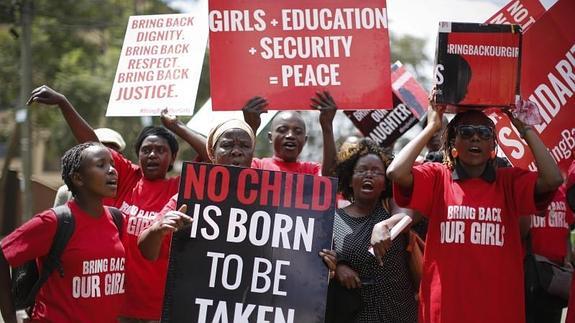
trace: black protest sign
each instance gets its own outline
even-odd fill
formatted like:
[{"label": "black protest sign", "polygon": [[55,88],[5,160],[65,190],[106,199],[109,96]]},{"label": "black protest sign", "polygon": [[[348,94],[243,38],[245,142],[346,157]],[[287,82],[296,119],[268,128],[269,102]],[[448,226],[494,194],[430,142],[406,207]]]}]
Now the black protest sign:
[{"label": "black protest sign", "polygon": [[387,147],[392,145],[401,136],[417,123],[425,115],[427,106],[427,94],[425,90],[409,72],[405,69],[399,61],[392,65],[392,74],[393,106],[392,110],[367,110],[345,111],[344,112],[356,127],[361,131],[364,136],[373,140],[382,147]]},{"label": "black protest sign", "polygon": [[334,178],[197,163],[184,163],[177,206],[188,204],[188,214],[194,219],[190,229],[179,231],[173,235],[162,319],[167,322],[324,322],[328,275],[328,271],[318,254],[321,249],[331,249],[336,182]]}]

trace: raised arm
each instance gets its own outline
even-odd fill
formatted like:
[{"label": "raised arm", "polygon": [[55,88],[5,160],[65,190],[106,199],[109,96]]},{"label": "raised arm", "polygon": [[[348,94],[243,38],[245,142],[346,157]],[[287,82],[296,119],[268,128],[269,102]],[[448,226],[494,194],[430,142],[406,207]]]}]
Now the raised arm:
[{"label": "raised arm", "polygon": [[189,128],[183,123],[174,116],[169,114],[167,109],[164,109],[161,113],[161,120],[163,125],[168,129],[174,133],[185,141],[196,151],[199,156],[199,161],[207,162],[211,162],[208,156],[206,148],[206,138],[201,134]]},{"label": "raised arm", "polygon": [[250,99],[245,105],[242,109],[244,120],[252,129],[257,136],[257,131],[261,123],[261,113],[267,113],[268,104],[267,99],[257,96]]},{"label": "raised arm", "polygon": [[333,130],[333,120],[337,111],[337,106],[334,99],[327,90],[322,92],[317,92],[315,97],[311,98],[312,103],[311,108],[320,111],[319,120],[322,129],[323,145],[322,175],[327,176],[332,176],[334,173],[337,160],[337,154]]},{"label": "raised arm", "polygon": [[413,187],[413,176],[411,172],[413,166],[416,159],[426,144],[433,136],[436,131],[441,129],[443,112],[445,111],[445,107],[442,107],[431,105],[427,111],[428,122],[425,128],[411,141],[396,155],[392,162],[388,167],[386,172],[388,178],[397,184],[405,195],[410,195]]},{"label": "raised arm", "polygon": [[56,91],[45,85],[43,85],[33,90],[27,104],[29,105],[34,102],[49,105],[56,105],[59,107],[62,114],[77,141],[81,143],[92,141],[97,142],[99,141],[92,127],[80,116],[76,110],[63,94]]},{"label": "raised arm", "polygon": [[538,172],[538,176],[535,188],[535,195],[544,194],[555,190],[564,182],[559,168],[545,145],[531,126],[527,125],[521,120],[515,117],[507,109],[505,112],[522,137],[527,143],[534,157]]}]

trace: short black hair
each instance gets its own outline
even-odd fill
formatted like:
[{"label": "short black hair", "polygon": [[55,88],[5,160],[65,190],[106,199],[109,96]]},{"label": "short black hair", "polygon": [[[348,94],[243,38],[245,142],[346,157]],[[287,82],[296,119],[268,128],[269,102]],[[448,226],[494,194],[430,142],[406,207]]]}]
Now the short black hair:
[{"label": "short black hair", "polygon": [[[153,135],[164,138],[167,142],[171,150],[172,155],[176,156],[179,149],[179,145],[174,135],[164,127],[152,126],[145,126],[140,133],[137,138],[135,144],[135,150],[136,156],[139,156],[139,152],[142,144],[144,140],[148,137]],[[169,171],[172,167],[171,165]]]},{"label": "short black hair", "polygon": [[[351,186],[351,182],[354,169],[359,159],[364,156],[371,154],[378,156],[381,160],[386,170],[393,159],[394,158],[370,138],[362,138],[358,143],[345,146],[338,154],[338,160],[335,171],[339,179],[338,184],[338,191],[341,192],[345,199],[353,202],[354,200],[353,190]],[[392,192],[391,181],[388,180],[386,175],[385,189],[381,197],[382,200],[392,196]]]},{"label": "short black hair", "polygon": [[79,172],[82,162],[84,158],[83,153],[86,149],[92,146],[97,146],[102,144],[95,142],[85,142],[87,143],[82,143],[75,146],[66,151],[61,160],[61,165],[62,171],[61,175],[64,182],[68,188],[71,192],[73,196],[77,196],[77,190],[73,184],[72,177],[74,173]]}]

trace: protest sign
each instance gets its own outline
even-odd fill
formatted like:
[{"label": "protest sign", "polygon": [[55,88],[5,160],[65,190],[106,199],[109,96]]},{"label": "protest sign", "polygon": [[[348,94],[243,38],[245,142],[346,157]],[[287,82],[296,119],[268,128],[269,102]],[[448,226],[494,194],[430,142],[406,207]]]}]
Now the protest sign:
[{"label": "protest sign", "polygon": [[519,74],[521,51],[521,31],[518,25],[495,25],[463,23],[440,22],[437,44],[435,74],[437,88],[436,103],[454,106],[472,106],[476,107],[497,106],[508,107],[514,105],[516,98],[519,93]]},{"label": "protest sign", "polygon": [[310,99],[319,90],[329,90],[342,110],[357,109],[392,108],[390,85],[388,21],[385,0],[278,0],[274,1],[262,0],[244,1],[210,0],[210,77],[214,110],[239,110],[254,95],[265,97],[273,109],[310,109]]},{"label": "protest sign", "polygon": [[510,2],[486,21],[486,23],[493,24],[515,24],[519,25],[524,33],[545,11],[545,9],[539,0],[511,0]]},{"label": "protest sign", "polygon": [[336,182],[334,178],[198,163],[184,163],[180,185],[178,205],[186,204],[193,220],[191,228],[173,233],[162,317],[163,322],[323,322],[325,310],[328,279],[328,271],[318,253],[323,248],[331,249]]},{"label": "protest sign", "polygon": [[382,147],[389,147],[402,135],[417,123],[426,113],[428,104],[427,93],[414,77],[404,68],[400,62],[396,62],[391,66],[392,72],[391,76],[392,80],[393,100],[394,106],[392,110],[367,110],[343,111],[365,137],[369,137]]},{"label": "protest sign", "polygon": [[[552,7],[528,29],[523,38],[523,44],[521,96],[536,103],[543,119],[543,123],[534,127],[553,157],[562,169],[566,171],[573,156],[575,145],[575,100],[573,96],[575,89],[575,30],[572,26],[572,18],[575,14],[575,3],[568,0],[560,0]],[[499,145],[514,166],[537,170],[531,153],[525,142],[511,125],[506,117],[495,113],[490,115],[497,123],[497,135]]]},{"label": "protest sign", "polygon": [[193,13],[187,14],[131,16],[129,20],[118,66],[108,105],[106,116],[146,116],[159,115],[165,107],[172,115],[193,115],[195,102],[207,40],[207,11],[205,7]]}]

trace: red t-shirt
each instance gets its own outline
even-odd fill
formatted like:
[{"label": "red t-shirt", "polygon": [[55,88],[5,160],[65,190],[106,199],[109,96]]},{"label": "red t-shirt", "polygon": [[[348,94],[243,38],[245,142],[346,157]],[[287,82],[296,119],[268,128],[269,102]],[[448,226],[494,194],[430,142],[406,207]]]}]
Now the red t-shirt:
[{"label": "red t-shirt", "polygon": [[321,175],[321,164],[313,162],[303,162],[299,161],[293,162],[285,162],[280,159],[276,157],[268,158],[270,157],[261,159],[255,158],[253,159],[251,164],[252,168],[267,170],[280,171],[302,174],[317,175]]},{"label": "red t-shirt", "polygon": [[[96,218],[89,215],[81,210],[73,200],[67,203],[70,208],[75,221],[75,229],[61,257],[64,274],[62,278],[55,270],[37,294],[31,321],[52,322],[116,322],[124,299],[124,276],[125,252],[119,236],[118,230],[109,211]],[[46,210],[36,215],[1,241],[2,250],[10,266],[15,267],[35,258],[43,259],[49,253],[57,227],[57,219],[52,210]]]},{"label": "red t-shirt", "polygon": [[429,221],[420,291],[420,322],[427,323],[473,322],[492,323],[524,322],[523,264],[519,230],[519,216],[535,213],[534,189],[537,174],[516,168],[497,169],[495,181],[490,183],[482,178],[453,180],[451,170],[439,163],[427,163],[413,167],[414,184],[411,197],[402,195],[398,187],[394,184],[394,196],[398,205],[414,209],[430,217]]},{"label": "red t-shirt", "polygon": [[570,231],[569,226],[574,222],[573,215],[569,207],[567,206],[565,193],[566,189],[563,184],[554,196],[547,209],[544,217],[541,216],[531,215],[531,220],[530,235],[532,252],[543,256],[559,264],[563,264],[567,251],[567,240],[570,236]]},{"label": "red t-shirt", "polygon": [[145,229],[152,224],[156,217],[171,197],[178,192],[180,176],[159,180],[151,181],[144,178],[139,166],[132,163],[122,155],[110,149],[114,159],[115,167],[118,172],[118,193],[115,200],[106,200],[106,204],[118,207],[126,216],[127,220],[124,242],[126,249],[126,301],[119,315],[126,317],[153,320],[159,320],[161,315],[168,262],[169,248],[169,240],[165,240],[162,246],[161,252],[157,261],[149,261],[142,256],[137,245],[138,236]]}]

